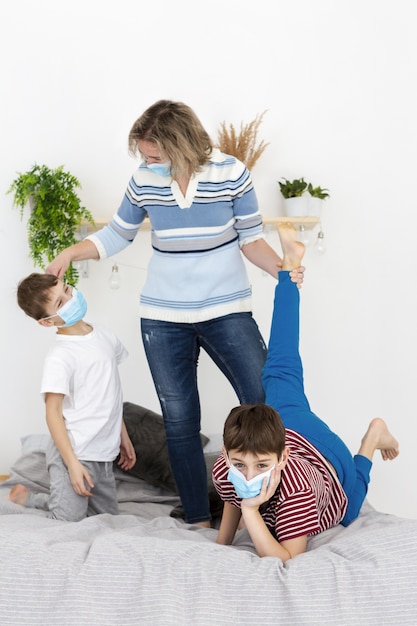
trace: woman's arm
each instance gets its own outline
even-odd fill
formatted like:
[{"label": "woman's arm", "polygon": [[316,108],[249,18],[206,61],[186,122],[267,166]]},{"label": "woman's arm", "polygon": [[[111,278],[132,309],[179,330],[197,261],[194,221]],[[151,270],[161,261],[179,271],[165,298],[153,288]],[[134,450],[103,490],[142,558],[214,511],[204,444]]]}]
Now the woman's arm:
[{"label": "woman's arm", "polygon": [[268,273],[277,280],[279,270],[282,266],[282,260],[272,247],[262,238],[260,238],[252,242],[242,245],[241,250],[245,257],[256,266]]},{"label": "woman's arm", "polygon": [[46,269],[46,273],[56,275],[57,277],[62,279],[71,262],[92,259],[99,259],[99,254],[97,248],[91,240],[86,239],[65,249],[60,253],[55,258]]},{"label": "woman's arm", "polygon": [[[276,279],[278,278],[278,274],[282,267],[282,260],[269,244],[263,239],[256,239],[258,240],[243,245],[241,250],[245,257],[252,263],[269,274]],[[299,289],[303,283],[305,267],[301,266],[300,267],[290,272],[291,281],[296,282]]]},{"label": "woman's arm", "polygon": [[216,543],[224,545],[231,545],[233,541],[241,516],[241,510],[227,501],[224,504],[223,512]]}]

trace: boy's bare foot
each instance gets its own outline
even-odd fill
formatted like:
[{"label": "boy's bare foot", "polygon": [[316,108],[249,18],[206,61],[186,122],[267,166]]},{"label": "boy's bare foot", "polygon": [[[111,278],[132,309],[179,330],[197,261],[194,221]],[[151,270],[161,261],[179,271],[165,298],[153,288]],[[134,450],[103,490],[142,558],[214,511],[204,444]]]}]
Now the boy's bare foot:
[{"label": "boy's bare foot", "polygon": [[361,444],[358,454],[362,454],[371,460],[376,449],[380,449],[383,460],[393,460],[399,455],[399,446],[398,442],[389,431],[387,425],[381,418],[374,418],[370,423],[368,429],[363,438]]},{"label": "boy's bare foot", "polygon": [[25,506],[29,492],[28,488],[20,484],[18,484],[13,487],[8,495],[8,499],[13,502],[20,505]]},{"label": "boy's bare foot", "polygon": [[283,261],[282,270],[294,270],[300,266],[306,248],[302,242],[297,241],[297,232],[294,225],[290,222],[283,222],[278,224],[278,232],[281,244],[283,255]]}]

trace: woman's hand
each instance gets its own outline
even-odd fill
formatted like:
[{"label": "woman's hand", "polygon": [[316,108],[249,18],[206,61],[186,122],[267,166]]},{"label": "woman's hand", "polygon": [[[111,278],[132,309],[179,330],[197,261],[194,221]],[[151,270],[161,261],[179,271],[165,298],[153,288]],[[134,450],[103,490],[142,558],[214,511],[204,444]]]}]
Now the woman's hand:
[{"label": "woman's hand", "polygon": [[71,258],[66,249],[59,254],[55,258],[49,265],[46,269],[45,273],[54,275],[61,279],[62,279],[69,266],[71,262]]},{"label": "woman's hand", "polygon": [[99,260],[99,254],[95,244],[90,240],[86,239],[65,249],[59,253],[46,269],[45,273],[52,274],[62,279],[71,262],[92,259]]},{"label": "woman's hand", "polygon": [[290,274],[291,281],[297,283],[297,287],[300,289],[302,285],[304,279],[304,275],[305,267],[301,266],[291,271]]}]

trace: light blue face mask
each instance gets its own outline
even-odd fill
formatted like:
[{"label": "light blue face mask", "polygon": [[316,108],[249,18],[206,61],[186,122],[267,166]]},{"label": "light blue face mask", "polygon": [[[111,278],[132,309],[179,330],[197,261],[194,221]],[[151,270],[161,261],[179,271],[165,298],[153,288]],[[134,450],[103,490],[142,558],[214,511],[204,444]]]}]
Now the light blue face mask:
[{"label": "light blue face mask", "polygon": [[147,164],[147,168],[151,170],[153,172],[161,176],[166,177],[170,176],[171,174],[171,170],[170,163],[168,162],[166,163],[155,163]]},{"label": "light blue face mask", "polygon": [[87,308],[87,303],[82,293],[78,291],[74,286],[72,289],[72,296],[63,306],[59,308],[56,314],[42,319],[49,319],[58,315],[64,322],[64,324],[59,326],[60,328],[72,326],[84,318]]},{"label": "light blue face mask", "polygon": [[267,486],[269,483],[270,475],[275,466],[264,472],[259,474],[248,481],[242,473],[234,465],[230,465],[228,476],[228,480],[232,483],[239,498],[250,498],[258,496],[261,491],[263,480],[268,477]]}]

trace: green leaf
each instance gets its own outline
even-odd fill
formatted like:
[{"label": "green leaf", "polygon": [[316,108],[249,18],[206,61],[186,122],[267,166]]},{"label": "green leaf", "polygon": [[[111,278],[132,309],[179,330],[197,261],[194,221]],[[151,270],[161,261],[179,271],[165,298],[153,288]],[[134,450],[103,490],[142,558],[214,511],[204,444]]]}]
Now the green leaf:
[{"label": "green leaf", "polygon": [[292,182],[285,178],[283,178],[283,182],[278,181],[283,198],[301,197],[307,188],[307,184],[304,180],[304,178],[296,179],[295,178]]},{"label": "green leaf", "polygon": [[308,191],[312,197],[314,197],[322,199],[329,197],[329,190],[327,189],[321,188],[320,186],[314,187],[310,182],[308,185]]},{"label": "green leaf", "polygon": [[[43,269],[54,259],[59,252],[78,241],[77,233],[82,222],[87,222],[94,226],[94,220],[90,211],[83,206],[77,192],[81,187],[79,180],[62,166],[55,169],[51,169],[45,165],[35,165],[28,171],[20,174],[13,180],[7,193],[13,194],[13,204],[20,209],[20,216],[22,220],[25,206],[29,204],[31,209],[27,225],[28,239],[30,255],[35,265]],[[72,285],[77,284],[79,278],[78,272],[71,264],[64,278]]]}]

